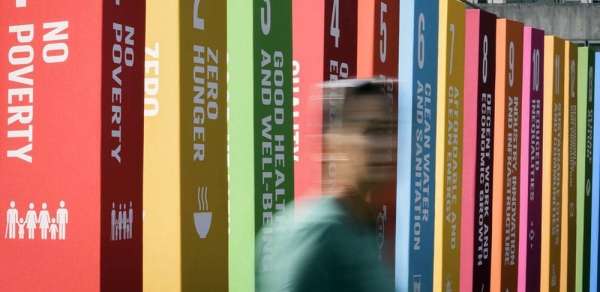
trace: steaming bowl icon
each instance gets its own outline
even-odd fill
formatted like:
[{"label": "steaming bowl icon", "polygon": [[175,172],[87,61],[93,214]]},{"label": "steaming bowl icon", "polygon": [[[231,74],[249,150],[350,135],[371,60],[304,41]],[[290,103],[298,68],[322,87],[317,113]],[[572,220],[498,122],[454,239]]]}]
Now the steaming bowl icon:
[{"label": "steaming bowl icon", "polygon": [[195,228],[200,238],[206,238],[207,235],[209,231],[211,224],[212,216],[212,212],[197,212],[195,213],[194,214],[194,218]]},{"label": "steaming bowl icon", "polygon": [[198,187],[198,200],[199,208],[200,212],[194,212],[194,221],[196,230],[201,239],[206,238],[210,228],[212,219],[212,212],[208,212],[208,207],[209,207],[207,195],[208,187]]}]

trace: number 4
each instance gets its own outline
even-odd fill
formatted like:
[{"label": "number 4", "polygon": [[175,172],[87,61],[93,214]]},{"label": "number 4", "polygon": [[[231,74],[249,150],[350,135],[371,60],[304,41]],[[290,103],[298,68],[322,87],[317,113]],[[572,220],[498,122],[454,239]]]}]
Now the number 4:
[{"label": "number 4", "polygon": [[330,29],[330,35],[334,37],[335,39],[335,47],[338,48],[339,46],[340,31],[339,26],[339,0],[334,0],[333,5],[333,9],[331,18]]}]

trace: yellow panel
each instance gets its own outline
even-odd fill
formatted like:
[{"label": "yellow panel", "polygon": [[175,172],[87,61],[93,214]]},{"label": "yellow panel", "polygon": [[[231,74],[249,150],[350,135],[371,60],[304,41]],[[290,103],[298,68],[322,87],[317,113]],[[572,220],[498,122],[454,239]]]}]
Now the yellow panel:
[{"label": "yellow panel", "polygon": [[144,291],[181,291],[180,220],[179,216],[180,202],[180,186],[179,141],[180,137],[179,124],[179,60],[179,33],[179,16],[178,0],[167,3],[159,0],[148,0],[146,12],[146,55],[144,158],[144,232],[143,241]]},{"label": "yellow panel", "polygon": [[544,66],[544,94],[543,119],[542,189],[542,229],[541,272],[540,283],[541,291],[560,291],[561,253],[561,235],[562,181],[562,156],[563,132],[564,84],[564,40],[553,36],[545,36]]},{"label": "yellow panel", "polygon": [[[577,44],[565,40],[564,81],[564,97],[563,126],[563,155],[562,214],[561,218],[562,222],[561,231],[562,235],[561,244],[561,265],[562,267],[560,277],[561,291],[574,291],[575,261],[575,230],[576,194],[577,190],[576,186],[577,134],[577,53],[578,48]],[[571,260],[572,266],[568,265]],[[568,282],[572,282],[570,286]]]},{"label": "yellow panel", "polygon": [[149,0],[147,9],[146,92],[144,207],[144,287],[146,291],[170,291],[189,290],[226,291],[228,287],[228,246],[227,172],[226,85],[226,2],[218,0],[175,1],[171,2]]},{"label": "yellow panel", "polygon": [[435,231],[434,268],[434,291],[459,291],[460,277],[460,239],[462,172],[463,91],[464,81],[465,27],[465,4],[454,0],[441,0],[440,6],[439,46],[438,61],[438,90],[436,160],[437,158],[436,171]]}]

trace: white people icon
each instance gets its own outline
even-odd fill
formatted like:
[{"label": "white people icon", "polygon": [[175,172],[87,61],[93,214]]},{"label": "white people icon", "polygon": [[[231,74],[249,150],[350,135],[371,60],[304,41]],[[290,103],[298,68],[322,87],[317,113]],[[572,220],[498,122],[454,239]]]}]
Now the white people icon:
[{"label": "white people icon", "polygon": [[133,238],[132,226],[133,222],[133,206],[131,200],[129,203],[129,208],[127,211],[127,203],[122,203],[118,204],[118,210],[116,207],[115,202],[112,203],[111,218],[111,233],[110,240],[113,241],[127,240]]},{"label": "white people icon", "polygon": [[29,207],[25,214],[25,217],[19,217],[19,212],[14,201],[9,202],[10,207],[7,211],[7,219],[5,233],[5,239],[17,239],[17,227],[18,229],[18,239],[25,239],[25,229],[27,229],[27,239],[31,240],[35,240],[35,232],[38,227],[40,231],[40,240],[48,240],[48,232],[51,236],[50,240],[57,240],[56,234],[58,234],[58,240],[66,240],[66,225],[68,222],[68,211],[65,207],[65,202],[60,200],[56,214],[56,218],[52,218],[47,203],[43,202],[39,214],[35,209],[35,205],[32,201],[28,206]]},{"label": "white people icon", "polygon": [[5,235],[5,240],[8,236],[9,239],[15,239],[15,228],[18,222],[18,211],[15,207],[15,203],[16,202],[12,201],[10,203],[10,207],[7,212],[7,221]]},{"label": "white people icon", "polygon": [[68,222],[68,211],[65,207],[65,203],[66,202],[62,201],[60,203],[60,207],[57,211],[57,220],[58,226],[59,240],[65,240],[66,238],[66,225]]}]

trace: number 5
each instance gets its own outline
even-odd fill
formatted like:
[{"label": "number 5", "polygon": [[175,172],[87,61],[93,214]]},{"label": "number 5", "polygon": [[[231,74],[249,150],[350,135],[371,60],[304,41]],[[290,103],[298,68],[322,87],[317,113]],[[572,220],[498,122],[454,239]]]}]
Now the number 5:
[{"label": "number 5", "polygon": [[380,45],[380,59],[382,63],[384,63],[386,59],[387,36],[387,29],[386,24],[384,21],[384,13],[387,13],[387,4],[382,2],[381,2],[380,23],[380,35],[382,38],[379,43]]}]

